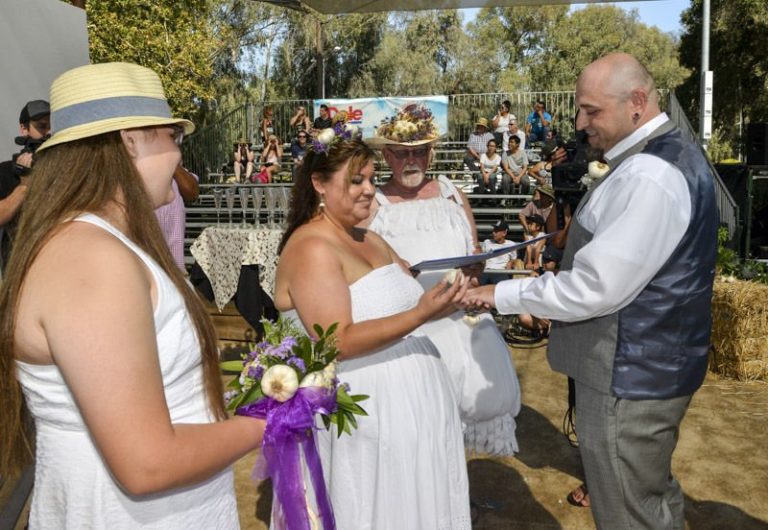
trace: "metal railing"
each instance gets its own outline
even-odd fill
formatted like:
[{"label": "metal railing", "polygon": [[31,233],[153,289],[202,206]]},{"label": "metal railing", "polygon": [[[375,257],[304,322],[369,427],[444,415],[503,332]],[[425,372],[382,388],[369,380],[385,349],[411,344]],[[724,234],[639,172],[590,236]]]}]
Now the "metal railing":
[{"label": "metal railing", "polygon": [[[709,158],[704,151],[704,153],[715,179],[715,186],[716,200],[719,212],[720,223],[728,227],[729,235],[733,238],[737,234],[739,214],[739,209],[735,200],[725,185],[716,169]],[[700,145],[698,134],[693,129],[674,93],[670,92],[667,98],[667,112],[670,118],[680,129],[684,135],[693,142]]]},{"label": "metal railing", "polygon": [[[195,133],[184,143],[184,161],[187,167],[200,176],[202,183],[210,182],[209,175],[221,172],[232,161],[235,141],[245,139],[257,146],[261,144],[259,129],[263,109],[267,106],[272,107],[274,132],[283,143],[291,142],[293,132],[289,122],[297,107],[302,105],[311,113],[314,100],[279,100],[260,103],[247,103],[223,116],[218,122]],[[455,94],[448,97],[448,141],[465,142],[473,130],[478,119],[485,116],[489,121],[496,113],[502,101],[509,100],[511,104],[510,112],[516,116],[519,126],[523,127],[535,101],[542,100],[553,119],[552,126],[562,138],[569,139],[574,136],[576,108],[574,91],[467,94]],[[731,236],[735,236],[738,225],[738,206],[710,161],[710,166],[715,176],[716,194],[721,223],[727,226]],[[699,145],[699,140],[674,93],[667,90],[659,90],[662,107],[688,138]]]},{"label": "metal railing", "polygon": [[[265,106],[272,107],[274,132],[283,143],[292,141],[293,131],[290,125],[290,119],[298,106],[305,106],[311,114],[314,100],[279,100],[255,103],[249,102],[224,115],[215,123],[196,132],[185,141],[183,153],[185,166],[200,176],[202,182],[208,182],[208,174],[221,172],[222,167],[229,165],[233,156],[235,142],[243,138],[257,146],[261,144],[259,127]],[[515,115],[522,130],[535,101],[540,100],[544,101],[548,112],[553,116],[553,126],[564,139],[573,137],[575,130],[575,103],[573,91],[543,92],[467,94],[456,94],[448,97],[449,141],[466,142],[480,117],[484,117],[491,121],[502,101],[509,100],[511,104],[511,113]]]}]

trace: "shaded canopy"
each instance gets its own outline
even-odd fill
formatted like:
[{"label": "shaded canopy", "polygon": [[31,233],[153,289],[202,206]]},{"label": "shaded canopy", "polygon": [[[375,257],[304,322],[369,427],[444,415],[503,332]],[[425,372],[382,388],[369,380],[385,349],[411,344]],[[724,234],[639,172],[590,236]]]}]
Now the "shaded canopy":
[{"label": "shaded canopy", "polygon": [[410,11],[436,9],[456,9],[524,5],[565,5],[577,3],[598,3],[630,1],[631,0],[266,0],[269,4],[301,10],[307,7],[324,14],[335,14],[396,11]]}]

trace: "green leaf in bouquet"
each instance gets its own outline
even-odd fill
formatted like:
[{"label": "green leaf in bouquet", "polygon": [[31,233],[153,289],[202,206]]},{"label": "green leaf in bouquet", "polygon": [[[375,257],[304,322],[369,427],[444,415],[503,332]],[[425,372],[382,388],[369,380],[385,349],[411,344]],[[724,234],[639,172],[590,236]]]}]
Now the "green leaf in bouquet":
[{"label": "green leaf in bouquet", "polygon": [[220,362],[220,368],[223,372],[236,373],[241,373],[243,369],[243,360],[232,360],[230,361],[226,361]]},{"label": "green leaf in bouquet", "polygon": [[241,390],[242,386],[239,380],[240,379],[236,377],[232,379],[231,379],[227,385],[226,388],[230,388],[238,390],[238,391]]},{"label": "green leaf in bouquet", "polygon": [[326,430],[329,430],[331,425],[332,419],[330,416],[326,415],[321,415],[321,418],[323,422],[324,426]]},{"label": "green leaf in bouquet", "polygon": [[312,326],[318,338],[322,338],[323,336],[323,328],[318,324],[316,323]]},{"label": "green leaf in bouquet", "polygon": [[336,416],[338,429],[337,430],[337,437],[340,437],[343,432],[347,431],[348,427],[346,422],[345,419],[345,415],[342,413],[338,413]]},{"label": "green leaf in bouquet", "polygon": [[359,395],[354,395],[350,396],[353,401],[357,403],[358,402],[363,401],[367,399],[371,396],[367,395],[357,394]]},{"label": "green leaf in bouquet", "polygon": [[351,428],[357,429],[358,425],[354,414],[352,413],[345,413],[346,419],[347,417],[347,422],[353,427]]},{"label": "green leaf in bouquet", "polygon": [[347,405],[351,405],[355,403],[350,396],[344,391],[343,387],[340,386],[337,391],[337,403]]},{"label": "green leaf in bouquet", "polygon": [[354,404],[350,409],[352,413],[362,416],[368,416],[367,412],[360,406],[356,404]]}]

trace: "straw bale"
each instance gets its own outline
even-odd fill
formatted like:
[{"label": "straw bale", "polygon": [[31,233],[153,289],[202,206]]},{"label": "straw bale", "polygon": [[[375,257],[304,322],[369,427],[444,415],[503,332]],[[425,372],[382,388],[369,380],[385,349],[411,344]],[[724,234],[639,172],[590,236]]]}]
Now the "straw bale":
[{"label": "straw bale", "polygon": [[724,376],[744,380],[761,380],[768,381],[768,285],[745,281],[733,280],[728,281],[718,278],[714,285],[712,308],[713,315],[712,348],[709,365],[711,370]]}]

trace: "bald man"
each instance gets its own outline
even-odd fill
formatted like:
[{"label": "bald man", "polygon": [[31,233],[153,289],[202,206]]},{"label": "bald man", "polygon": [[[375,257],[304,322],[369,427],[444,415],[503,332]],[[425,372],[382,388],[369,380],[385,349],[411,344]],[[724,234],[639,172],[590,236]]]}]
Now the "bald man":
[{"label": "bald man", "polygon": [[603,150],[611,171],[586,194],[575,211],[559,273],[480,287],[467,294],[466,305],[496,306],[501,314],[528,313],[553,320],[547,357],[553,369],[574,378],[576,387],[576,427],[593,513],[598,529],[684,529],[683,494],[670,469],[682,419],[692,396],[704,380],[710,343],[712,282],[714,277],[716,231],[718,223],[712,174],[700,147],[685,139],[659,107],[654,80],[633,56],[613,53],[588,65],[577,80],[576,101],[579,109],[577,128],[587,133],[590,145]]}]

